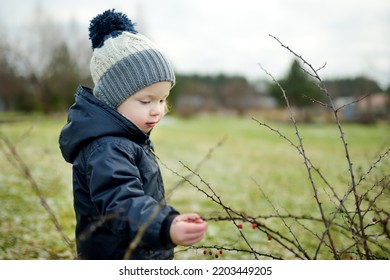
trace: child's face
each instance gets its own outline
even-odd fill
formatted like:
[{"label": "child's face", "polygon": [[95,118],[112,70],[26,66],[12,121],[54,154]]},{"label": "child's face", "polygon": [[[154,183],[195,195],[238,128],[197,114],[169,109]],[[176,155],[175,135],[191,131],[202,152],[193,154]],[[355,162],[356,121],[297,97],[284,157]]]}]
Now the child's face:
[{"label": "child's face", "polygon": [[124,116],[137,126],[140,130],[146,133],[150,132],[153,127],[158,123],[165,114],[166,104],[166,100],[169,94],[171,87],[171,83],[167,81],[158,82],[143,88],[128,98],[118,106],[117,110]]}]

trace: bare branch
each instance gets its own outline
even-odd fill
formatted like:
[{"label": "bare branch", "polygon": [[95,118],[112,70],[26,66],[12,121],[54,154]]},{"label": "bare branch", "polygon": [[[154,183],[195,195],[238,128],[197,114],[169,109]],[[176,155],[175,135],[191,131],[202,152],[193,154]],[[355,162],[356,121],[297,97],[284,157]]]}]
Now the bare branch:
[{"label": "bare branch", "polygon": [[[73,251],[74,245],[72,241],[67,237],[58,220],[53,210],[48,203],[38,184],[32,175],[30,170],[28,166],[24,161],[20,155],[15,147],[8,138],[7,136],[0,132],[0,138],[5,146],[2,145],[2,149],[5,154],[10,161],[14,163],[17,168],[21,171],[25,179],[27,179],[31,186],[34,192],[39,199],[41,204],[49,216],[50,219],[53,223],[58,232],[61,236],[66,245]],[[10,154],[12,157],[11,159]]]}]

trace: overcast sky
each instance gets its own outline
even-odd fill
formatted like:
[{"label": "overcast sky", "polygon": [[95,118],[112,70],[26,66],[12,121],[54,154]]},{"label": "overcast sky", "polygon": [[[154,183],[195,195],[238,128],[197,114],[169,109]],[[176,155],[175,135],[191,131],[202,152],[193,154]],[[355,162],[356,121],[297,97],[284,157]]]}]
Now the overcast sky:
[{"label": "overcast sky", "polygon": [[185,73],[213,74],[220,73],[244,75],[251,79],[268,78],[259,67],[259,63],[277,78],[283,77],[291,65],[292,55],[278,44],[269,34],[278,38],[316,67],[328,63],[320,73],[323,78],[341,78],[365,75],[376,80],[384,87],[390,86],[390,1],[386,0],[209,0],[124,0],[118,1],[96,0],[0,0],[0,26],[5,27],[7,33],[12,33],[13,28],[23,28],[32,17],[37,5],[54,20],[64,23],[71,21],[76,22],[85,38],[86,44],[89,44],[87,30],[90,19],[107,9],[112,8],[125,13],[138,24],[138,29],[156,43],[170,59],[178,72]]}]

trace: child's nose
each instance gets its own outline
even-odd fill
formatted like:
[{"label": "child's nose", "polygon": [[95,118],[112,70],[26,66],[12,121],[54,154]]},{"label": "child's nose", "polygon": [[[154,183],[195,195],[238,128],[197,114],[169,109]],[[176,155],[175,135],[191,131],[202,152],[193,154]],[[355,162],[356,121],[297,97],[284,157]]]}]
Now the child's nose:
[{"label": "child's nose", "polygon": [[153,106],[152,107],[150,113],[152,115],[158,115],[162,114],[163,106],[159,105],[161,104],[157,104]]}]

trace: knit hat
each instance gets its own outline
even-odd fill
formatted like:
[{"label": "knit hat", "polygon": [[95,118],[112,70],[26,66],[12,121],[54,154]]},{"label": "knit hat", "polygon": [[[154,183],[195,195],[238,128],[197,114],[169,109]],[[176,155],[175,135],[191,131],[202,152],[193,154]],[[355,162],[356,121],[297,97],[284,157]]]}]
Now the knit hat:
[{"label": "knit hat", "polygon": [[93,92],[96,97],[106,103],[111,107],[116,108],[126,99],[141,89],[157,82],[164,81],[168,81],[175,85],[175,76],[171,65],[165,57],[149,39],[136,31],[132,22],[125,14],[117,12],[113,9],[98,15],[91,20],[89,28],[89,37],[92,43],[93,54],[90,63],[90,69],[92,78],[95,86]]}]

